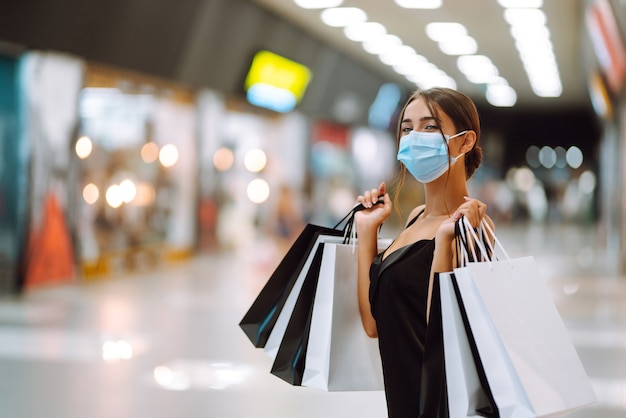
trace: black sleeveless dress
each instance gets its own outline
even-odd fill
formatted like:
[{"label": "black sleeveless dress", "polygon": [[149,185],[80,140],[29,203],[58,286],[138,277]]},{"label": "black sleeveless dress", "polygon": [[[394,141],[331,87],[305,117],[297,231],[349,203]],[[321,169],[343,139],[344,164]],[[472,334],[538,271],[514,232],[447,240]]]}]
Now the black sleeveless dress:
[{"label": "black sleeveless dress", "polygon": [[[386,398],[389,418],[417,418],[420,413],[420,384],[427,327],[426,318],[426,310],[429,278],[434,253],[435,239],[418,241],[398,249],[389,254],[383,259],[384,252],[377,255],[370,268],[370,286],[369,295],[372,313],[376,321],[379,341],[379,346],[383,369]],[[421,214],[420,213],[407,227],[411,225]]]}]

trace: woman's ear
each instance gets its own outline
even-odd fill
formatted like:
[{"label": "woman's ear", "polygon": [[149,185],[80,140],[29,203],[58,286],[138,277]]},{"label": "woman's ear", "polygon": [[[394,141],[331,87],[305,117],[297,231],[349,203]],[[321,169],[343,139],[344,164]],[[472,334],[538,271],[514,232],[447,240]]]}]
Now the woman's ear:
[{"label": "woman's ear", "polygon": [[461,145],[460,152],[465,153],[466,153],[472,150],[476,142],[476,135],[475,131],[471,130],[468,130],[463,136],[463,144]]}]

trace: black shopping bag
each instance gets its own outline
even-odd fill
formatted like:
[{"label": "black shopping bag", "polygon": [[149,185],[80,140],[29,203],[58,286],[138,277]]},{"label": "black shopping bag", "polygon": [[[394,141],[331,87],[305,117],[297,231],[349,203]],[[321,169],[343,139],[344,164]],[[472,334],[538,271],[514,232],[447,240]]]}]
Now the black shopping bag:
[{"label": "black shopping bag", "polygon": [[288,323],[271,370],[271,373],[293,385],[300,386],[305,367],[305,361],[314,302],[322,260],[324,244],[320,243],[316,250],[314,257],[306,276]]},{"label": "black shopping bag", "polygon": [[420,406],[419,417],[424,418],[444,418],[449,416],[447,409],[447,399],[445,373],[444,351],[443,342],[443,330],[439,284],[439,274],[435,273],[434,278],[426,340],[424,350],[424,356],[419,394],[420,398]]},{"label": "black shopping bag", "polygon": [[292,289],[310,254],[319,235],[343,236],[344,230],[324,227],[308,223],[295,241],[270,277],[265,285],[239,324],[241,328],[255,346],[260,348],[264,347],[289,294]]}]

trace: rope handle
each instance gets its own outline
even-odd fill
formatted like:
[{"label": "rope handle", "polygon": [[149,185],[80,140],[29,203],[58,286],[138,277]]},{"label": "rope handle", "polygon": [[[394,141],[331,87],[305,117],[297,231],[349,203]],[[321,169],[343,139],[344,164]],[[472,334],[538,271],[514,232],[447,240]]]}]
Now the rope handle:
[{"label": "rope handle", "polygon": [[[492,266],[491,262],[499,260],[495,255],[494,247],[491,243],[490,236],[497,246],[502,252],[511,267],[513,267],[511,259],[487,221],[483,218],[477,232],[475,231],[468,219],[464,215],[458,222],[463,224],[461,228],[459,225],[460,238],[463,245],[460,245],[461,251],[461,263],[467,263],[470,261],[467,246],[472,252],[473,260],[478,260],[474,247],[478,248],[481,260],[488,263],[490,270]],[[469,235],[474,241],[475,245],[469,246]]]},{"label": "rope handle", "polygon": [[[353,207],[332,229],[339,229],[340,225],[345,222],[343,229],[343,244],[351,243],[355,246],[356,238],[355,213],[360,211],[366,209],[362,203],[356,203]],[[384,202],[384,198],[380,197],[377,202],[374,202],[374,205],[383,204]]]}]

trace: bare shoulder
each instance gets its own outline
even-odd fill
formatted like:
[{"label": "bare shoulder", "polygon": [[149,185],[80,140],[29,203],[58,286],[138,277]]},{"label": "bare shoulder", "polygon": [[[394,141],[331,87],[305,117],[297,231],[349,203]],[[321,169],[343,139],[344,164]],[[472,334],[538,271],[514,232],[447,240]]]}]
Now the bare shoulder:
[{"label": "bare shoulder", "polygon": [[405,227],[414,219],[424,210],[425,205],[423,204],[424,205],[420,205],[413,209],[410,213],[405,224]]}]

